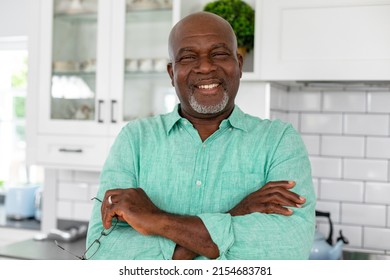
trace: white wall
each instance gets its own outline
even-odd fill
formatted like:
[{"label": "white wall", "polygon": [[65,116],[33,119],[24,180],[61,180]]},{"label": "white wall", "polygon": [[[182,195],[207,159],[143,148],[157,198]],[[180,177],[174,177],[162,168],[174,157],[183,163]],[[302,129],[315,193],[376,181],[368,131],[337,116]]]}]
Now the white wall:
[{"label": "white wall", "polygon": [[28,13],[27,9],[28,5],[27,6],[28,1],[35,1],[33,0],[0,0],[0,37],[27,36],[28,20]]}]

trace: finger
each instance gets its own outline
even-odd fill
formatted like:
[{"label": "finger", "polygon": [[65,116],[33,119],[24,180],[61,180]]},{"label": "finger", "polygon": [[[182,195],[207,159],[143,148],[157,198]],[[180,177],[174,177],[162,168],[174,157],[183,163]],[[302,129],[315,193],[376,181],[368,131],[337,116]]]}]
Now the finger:
[{"label": "finger", "polygon": [[283,195],[280,193],[273,193],[266,195],[262,200],[266,203],[271,203],[283,206],[288,206],[301,208],[301,202],[294,199],[292,199]]},{"label": "finger", "polygon": [[117,212],[116,207],[113,205],[110,206],[112,207],[107,208],[106,207],[102,216],[102,220],[103,226],[105,229],[109,229],[112,225],[112,220],[113,218],[117,218],[117,219],[121,220],[118,216],[116,212]]},{"label": "finger", "polygon": [[268,188],[281,187],[289,189],[294,187],[295,185],[295,181],[269,181],[262,187],[268,189]]},{"label": "finger", "polygon": [[115,198],[119,196],[115,195],[119,191],[117,190],[108,190],[105,194],[101,207],[101,214],[103,227],[107,229],[111,227],[112,223],[112,219],[116,216],[115,205],[117,202]]},{"label": "finger", "polygon": [[305,198],[292,191],[288,189],[283,188],[284,187],[279,187],[275,187],[266,189],[260,189],[257,193],[257,194],[259,197],[259,198],[263,196],[272,197],[273,194],[278,194],[283,197],[297,204],[301,204],[305,202]]},{"label": "finger", "polygon": [[269,203],[264,203],[261,208],[258,212],[269,214],[278,214],[282,215],[289,216],[293,214],[293,212],[291,209],[281,206],[277,204]]}]

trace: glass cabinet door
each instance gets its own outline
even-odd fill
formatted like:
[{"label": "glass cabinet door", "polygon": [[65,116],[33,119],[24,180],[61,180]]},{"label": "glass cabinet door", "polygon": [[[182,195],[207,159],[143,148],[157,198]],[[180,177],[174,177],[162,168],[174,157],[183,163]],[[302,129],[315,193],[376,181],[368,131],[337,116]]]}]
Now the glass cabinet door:
[{"label": "glass cabinet door", "polygon": [[98,0],[55,0],[53,7],[52,50],[52,68],[51,83],[50,118],[53,120],[70,120],[95,121],[96,77],[97,42],[98,4]]},{"label": "glass cabinet door", "polygon": [[176,104],[176,95],[170,81],[166,68],[168,61],[168,38],[172,25],[172,0],[126,0],[126,5],[124,49],[124,61],[123,110],[123,121],[128,121],[136,118],[150,116],[170,111]]}]

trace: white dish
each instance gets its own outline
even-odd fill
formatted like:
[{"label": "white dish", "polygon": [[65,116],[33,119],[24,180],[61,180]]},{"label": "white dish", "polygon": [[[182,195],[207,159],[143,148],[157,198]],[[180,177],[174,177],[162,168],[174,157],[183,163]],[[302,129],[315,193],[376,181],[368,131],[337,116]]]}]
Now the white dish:
[{"label": "white dish", "polygon": [[138,71],[138,60],[136,59],[126,59],[125,62],[125,70],[128,72],[134,72]]}]

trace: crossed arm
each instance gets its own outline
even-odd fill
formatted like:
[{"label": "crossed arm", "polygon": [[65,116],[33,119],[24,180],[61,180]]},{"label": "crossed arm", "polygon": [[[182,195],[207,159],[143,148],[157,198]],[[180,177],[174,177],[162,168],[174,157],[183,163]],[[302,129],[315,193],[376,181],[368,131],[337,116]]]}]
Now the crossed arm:
[{"label": "crossed arm", "polygon": [[[144,191],[140,188],[131,188],[127,189],[118,189],[108,190],[105,195],[101,208],[102,219],[104,228],[109,228],[114,217],[126,222],[142,235],[156,235],[164,237],[171,240],[177,244],[172,259],[192,259],[198,255],[202,255],[212,259],[217,258],[220,254],[218,246],[214,243],[206,227],[200,218],[196,216],[182,216],[168,213],[156,207]],[[294,215],[292,208],[301,208],[307,199],[300,196],[291,190],[295,186],[295,182],[289,181],[275,181],[268,183],[258,190],[250,194],[227,212],[232,216],[243,216],[255,213],[274,214],[286,216]],[[108,203],[108,196],[111,196],[112,204]]]}]

